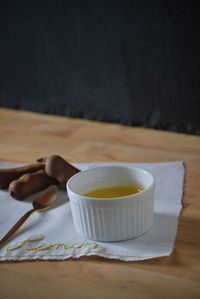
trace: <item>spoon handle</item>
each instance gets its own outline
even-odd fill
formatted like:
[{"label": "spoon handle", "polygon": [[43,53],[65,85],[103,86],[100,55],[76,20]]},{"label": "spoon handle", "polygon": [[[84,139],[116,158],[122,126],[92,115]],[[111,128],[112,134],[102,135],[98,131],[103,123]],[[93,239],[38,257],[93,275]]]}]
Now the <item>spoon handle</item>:
[{"label": "spoon handle", "polygon": [[33,209],[29,211],[22,216],[17,222],[7,233],[0,241],[0,246],[11,236],[17,231],[26,220],[34,211],[34,209]]}]

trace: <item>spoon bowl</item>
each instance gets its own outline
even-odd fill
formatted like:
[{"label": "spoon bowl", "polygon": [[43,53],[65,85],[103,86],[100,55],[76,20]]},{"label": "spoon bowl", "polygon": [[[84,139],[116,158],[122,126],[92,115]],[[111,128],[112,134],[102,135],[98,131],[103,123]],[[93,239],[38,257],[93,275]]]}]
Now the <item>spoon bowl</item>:
[{"label": "spoon bowl", "polygon": [[35,199],[32,204],[33,205],[33,209],[37,211],[43,211],[50,208],[52,206],[53,206],[57,198],[57,187],[54,185],[52,185],[40,193]]},{"label": "spoon bowl", "polygon": [[16,232],[31,214],[36,211],[40,212],[46,210],[52,206],[55,202],[57,198],[57,187],[54,185],[51,186],[47,188],[38,195],[34,200],[32,204],[34,208],[24,214],[18,221],[7,233],[0,241],[0,246]]}]

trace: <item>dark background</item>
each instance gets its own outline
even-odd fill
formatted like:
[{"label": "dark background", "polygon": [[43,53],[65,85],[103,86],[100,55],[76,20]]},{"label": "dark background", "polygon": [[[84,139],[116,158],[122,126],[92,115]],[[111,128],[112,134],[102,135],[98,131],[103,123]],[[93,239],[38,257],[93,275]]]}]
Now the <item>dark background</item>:
[{"label": "dark background", "polygon": [[138,125],[189,133],[200,134],[200,42],[198,1],[140,1],[128,0],[88,1],[84,0],[64,1],[0,1],[0,106],[57,114],[88,118],[127,124]]}]

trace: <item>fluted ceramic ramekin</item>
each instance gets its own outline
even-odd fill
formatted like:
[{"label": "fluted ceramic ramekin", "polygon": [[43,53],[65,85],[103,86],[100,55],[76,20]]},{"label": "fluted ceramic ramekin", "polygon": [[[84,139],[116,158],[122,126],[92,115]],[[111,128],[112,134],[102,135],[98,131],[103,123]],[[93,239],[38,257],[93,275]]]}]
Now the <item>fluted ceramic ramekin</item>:
[{"label": "fluted ceramic ramekin", "polygon": [[[147,232],[151,228],[153,221],[154,193],[155,189],[155,184],[154,177],[147,171],[137,168],[118,166],[102,166],[104,167],[92,168],[81,172],[71,177],[67,183],[67,190],[71,206],[73,221],[76,231],[81,235],[92,240],[103,241],[114,241],[125,240],[137,237]],[[128,196],[111,198],[99,198],[89,197],[81,195],[95,189],[109,187],[117,185],[125,185],[133,183],[142,186],[143,191]]]}]

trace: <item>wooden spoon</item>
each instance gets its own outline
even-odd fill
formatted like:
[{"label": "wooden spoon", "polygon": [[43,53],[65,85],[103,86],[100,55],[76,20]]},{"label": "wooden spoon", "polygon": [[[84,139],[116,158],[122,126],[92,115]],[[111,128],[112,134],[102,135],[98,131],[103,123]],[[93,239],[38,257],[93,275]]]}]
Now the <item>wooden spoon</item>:
[{"label": "wooden spoon", "polygon": [[57,198],[57,187],[54,185],[52,185],[40,193],[35,199],[32,204],[34,208],[24,214],[18,221],[8,232],[0,241],[0,246],[11,236],[16,232],[27,219],[33,212],[38,211],[40,212],[45,210],[51,207],[55,202]]}]

